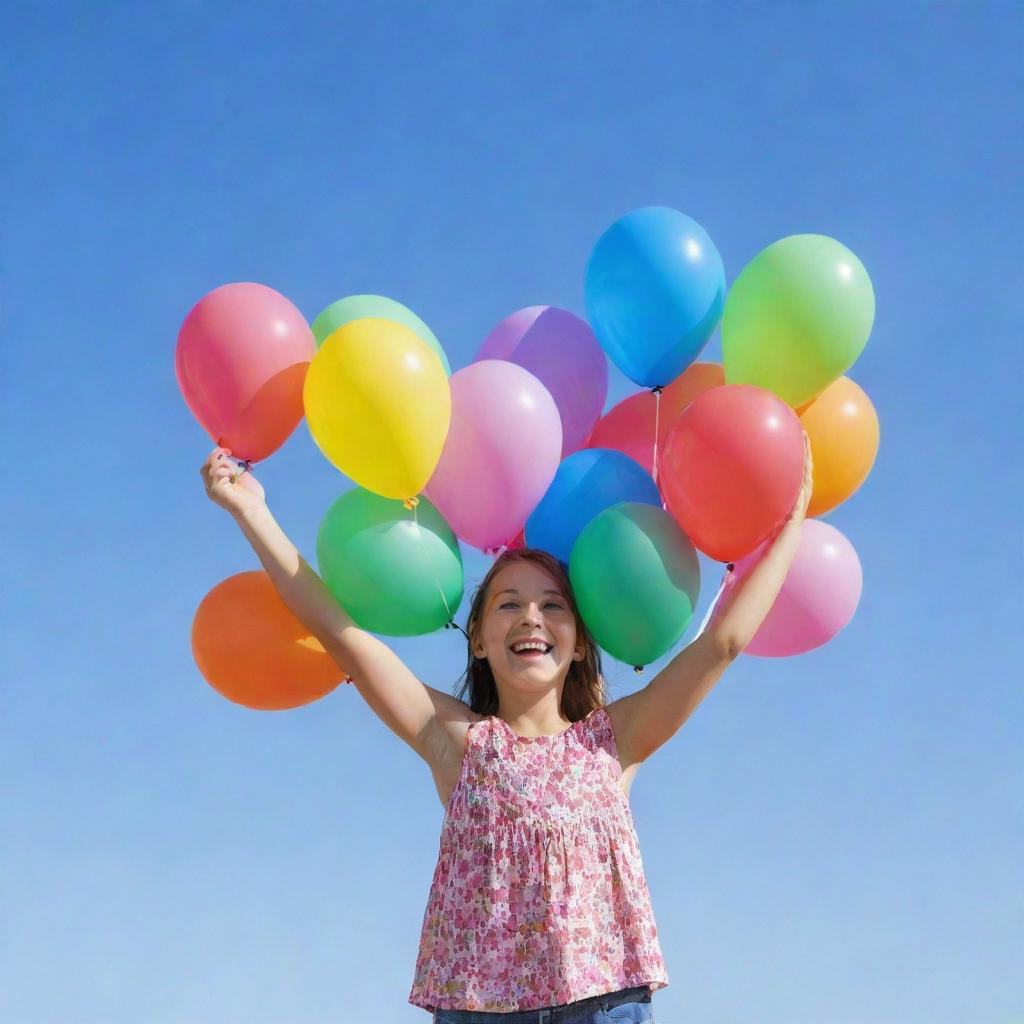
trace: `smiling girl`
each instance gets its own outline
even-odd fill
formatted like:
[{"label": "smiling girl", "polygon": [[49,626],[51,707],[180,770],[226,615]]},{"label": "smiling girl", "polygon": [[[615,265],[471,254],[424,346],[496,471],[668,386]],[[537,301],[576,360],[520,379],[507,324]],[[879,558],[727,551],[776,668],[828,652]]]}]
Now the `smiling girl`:
[{"label": "smiling girl", "polygon": [[563,565],[536,548],[506,552],[497,559],[474,596],[468,623],[469,664],[456,696],[426,685],[378,638],[357,627],[275,522],[252,473],[239,474],[226,449],[215,449],[200,471],[210,498],[233,515],[287,605],[354,679],[354,685],[380,719],[428,764],[444,811],[439,853],[425,912],[409,1002],[432,1012],[436,1024],[582,1024],[654,1021],[652,993],[668,983],[627,793],[640,766],[677,732],[755,633],[774,602],[795,553],[811,489],[811,458],[806,445],[804,481],[794,507],[755,569],[733,588],[709,628],[680,652],[642,690],[607,703],[599,651],[580,616]]}]

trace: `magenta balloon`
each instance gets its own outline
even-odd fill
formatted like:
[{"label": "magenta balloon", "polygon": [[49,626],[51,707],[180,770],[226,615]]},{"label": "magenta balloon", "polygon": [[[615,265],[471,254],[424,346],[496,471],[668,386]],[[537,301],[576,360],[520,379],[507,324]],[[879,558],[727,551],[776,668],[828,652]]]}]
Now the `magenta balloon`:
[{"label": "magenta balloon", "polygon": [[562,458],[583,447],[603,411],[608,389],[608,363],[604,352],[588,324],[570,312],[552,306],[533,306],[521,310],[504,319],[487,337],[476,356],[476,361],[491,359],[505,360],[518,364],[531,373],[548,389],[559,411],[562,425]]},{"label": "magenta balloon", "polygon": [[255,283],[233,283],[217,288],[198,301],[181,325],[175,354],[176,372],[181,392],[193,414],[215,443],[229,448],[235,456],[251,461],[264,459],[283,444],[303,417],[303,388],[306,372],[316,350],[315,340],[303,315],[288,299],[271,288]]},{"label": "magenta balloon", "polygon": [[519,365],[503,360],[486,360],[470,364],[450,377],[452,408],[450,428],[440,460],[424,492],[459,537],[482,550],[499,546],[513,541],[552,481],[559,464],[562,440],[560,415],[551,395],[537,378]]},{"label": "magenta balloon", "polygon": [[[805,519],[802,525],[798,550],[774,605],[744,653],[765,657],[782,657],[805,653],[824,644],[835,636],[851,619],[858,605],[862,589],[862,569],[856,550],[847,538],[830,524],[816,519]],[[765,549],[765,545],[735,564],[734,585],[739,583],[752,569]]]}]

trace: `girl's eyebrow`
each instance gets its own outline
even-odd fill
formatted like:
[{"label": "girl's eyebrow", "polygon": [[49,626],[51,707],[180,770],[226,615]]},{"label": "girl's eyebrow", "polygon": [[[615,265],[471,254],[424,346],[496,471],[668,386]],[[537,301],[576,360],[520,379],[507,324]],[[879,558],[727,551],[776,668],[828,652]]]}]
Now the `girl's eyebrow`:
[{"label": "girl's eyebrow", "polygon": [[[506,593],[519,595],[519,591],[515,589],[505,589],[494,596],[499,596]],[[553,589],[546,589],[541,593],[548,594],[553,594],[557,596],[561,596],[561,591]]]}]

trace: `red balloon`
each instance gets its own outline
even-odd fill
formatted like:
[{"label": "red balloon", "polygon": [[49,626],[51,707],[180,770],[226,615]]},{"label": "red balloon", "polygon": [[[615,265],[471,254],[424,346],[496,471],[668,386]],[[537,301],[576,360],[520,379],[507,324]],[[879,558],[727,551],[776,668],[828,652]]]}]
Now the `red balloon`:
[{"label": "red balloon", "polygon": [[284,443],[304,416],[303,389],[306,372],[316,350],[315,338],[301,313],[287,298],[272,289],[256,283],[237,283],[221,286],[200,299],[187,316],[181,328],[176,349],[176,371],[180,389],[191,411],[216,444],[230,449],[235,456],[252,462],[266,458]]},{"label": "red balloon", "polygon": [[710,388],[725,385],[724,369],[715,363],[693,363],[677,379],[664,388],[660,397],[660,408],[653,392],[648,390],[628,396],[616,405],[598,421],[587,443],[587,448],[609,448],[619,450],[641,464],[648,472],[652,473],[656,417],[659,450],[663,447],[670,429],[683,409],[699,395]]},{"label": "red balloon", "polygon": [[661,461],[659,481],[669,511],[698,550],[722,562],[734,561],[750,553],[779,526],[794,506],[803,479],[804,447],[802,426],[794,411],[780,398],[764,389],[749,385],[727,385],[709,390],[696,398],[682,413],[670,431]]}]

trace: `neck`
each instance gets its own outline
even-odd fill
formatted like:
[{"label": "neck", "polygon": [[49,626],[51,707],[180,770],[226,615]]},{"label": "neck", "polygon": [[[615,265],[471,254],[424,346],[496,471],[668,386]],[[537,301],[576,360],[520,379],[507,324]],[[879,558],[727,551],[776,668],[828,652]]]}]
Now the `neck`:
[{"label": "neck", "polygon": [[525,736],[548,735],[559,732],[571,723],[560,713],[561,689],[534,696],[511,694],[499,695],[499,706],[497,715],[505,721],[519,734]]}]

